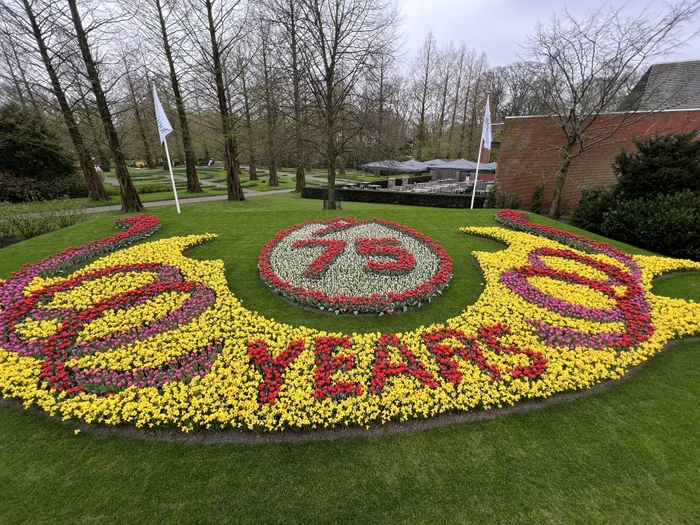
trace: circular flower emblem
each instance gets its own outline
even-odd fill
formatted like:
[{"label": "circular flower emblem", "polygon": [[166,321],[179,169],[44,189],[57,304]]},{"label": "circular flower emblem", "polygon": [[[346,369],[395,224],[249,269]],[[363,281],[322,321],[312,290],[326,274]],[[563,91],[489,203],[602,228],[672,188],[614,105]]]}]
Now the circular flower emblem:
[{"label": "circular flower emblem", "polygon": [[293,226],[281,232],[267,243],[261,252],[258,265],[262,279],[271,289],[285,298],[298,304],[337,314],[392,313],[416,308],[430,301],[447,286],[452,276],[452,262],[446,251],[430,238],[402,225],[378,219],[360,220],[349,218],[338,218],[326,221],[311,221]]}]

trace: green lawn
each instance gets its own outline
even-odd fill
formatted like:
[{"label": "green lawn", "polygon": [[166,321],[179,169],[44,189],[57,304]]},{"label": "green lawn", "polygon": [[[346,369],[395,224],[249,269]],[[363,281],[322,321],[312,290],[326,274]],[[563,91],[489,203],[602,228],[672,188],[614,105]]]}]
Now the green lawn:
[{"label": "green lawn", "polygon": [[[13,407],[0,407],[0,523],[223,523],[581,523],[700,523],[700,431],[700,342],[687,342],[673,346],[652,359],[636,376],[613,385],[609,390],[572,402],[496,419],[404,434],[320,442],[246,445],[210,445],[178,444],[73,433],[72,428]],[[217,232],[220,239],[188,252],[193,258],[225,260],[229,285],[247,307],[284,322],[348,331],[398,331],[447,318],[478,298],[483,282],[470,254],[474,250],[500,250],[501,246],[489,240],[458,234],[457,227],[468,225],[494,225],[493,212],[343,203],[344,212],[322,212],[320,201],[300,199],[298,195],[282,193],[237,203],[213,202],[186,205],[179,217],[171,206],[152,210],[164,222],[159,238],[192,233]],[[301,221],[339,215],[386,218],[413,227],[437,240],[451,255],[455,269],[454,283],[442,298],[418,311],[386,318],[335,318],[298,310],[275,298],[259,281],[255,262],[261,246],[280,229]],[[105,213],[78,225],[0,249],[0,278],[22,265],[64,248],[111,234],[116,213]],[[679,275],[657,281],[654,292],[700,301],[700,274]],[[538,217],[542,221],[570,231],[581,231]],[[636,253],[644,252],[618,243],[610,243]]]}]

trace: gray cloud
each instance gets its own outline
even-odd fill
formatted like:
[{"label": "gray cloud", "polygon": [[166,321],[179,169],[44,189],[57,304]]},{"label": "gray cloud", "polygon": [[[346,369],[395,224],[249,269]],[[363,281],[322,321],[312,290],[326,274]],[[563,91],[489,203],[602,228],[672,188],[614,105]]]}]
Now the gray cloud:
[{"label": "gray cloud", "polygon": [[[584,0],[575,1],[547,0],[397,0],[404,17],[404,30],[409,58],[422,42],[431,29],[439,44],[445,44],[452,40],[458,48],[463,43],[469,48],[474,47],[487,53],[490,64],[494,66],[505,65],[518,59],[518,53],[522,54],[527,35],[532,33],[537,21],[548,19],[554,11],[563,12],[565,6],[577,17],[584,16],[598,5]],[[700,59],[700,39],[695,38],[688,44],[677,49],[667,60],[689,60]],[[665,2],[630,0],[626,8],[632,16],[648,9],[664,8]],[[697,29],[697,23],[687,29],[688,36]]]}]

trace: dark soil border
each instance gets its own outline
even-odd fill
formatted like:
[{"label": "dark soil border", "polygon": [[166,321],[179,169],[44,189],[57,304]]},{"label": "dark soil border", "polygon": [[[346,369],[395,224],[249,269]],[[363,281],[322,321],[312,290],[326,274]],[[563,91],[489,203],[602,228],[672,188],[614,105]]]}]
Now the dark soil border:
[{"label": "dark soil border", "polygon": [[[628,370],[621,379],[607,380],[592,387],[575,391],[558,393],[544,399],[524,401],[501,409],[477,410],[467,412],[442,414],[428,419],[416,419],[400,423],[377,424],[368,429],[357,427],[342,427],[334,429],[321,429],[313,431],[281,431],[261,433],[231,429],[221,430],[203,430],[197,433],[188,434],[176,429],[141,429],[131,426],[113,426],[93,425],[73,420],[63,420],[58,416],[52,416],[37,407],[24,408],[22,401],[0,398],[0,407],[9,407],[18,411],[24,411],[69,428],[80,431],[92,436],[105,437],[125,437],[139,440],[194,444],[245,444],[249,445],[275,443],[302,443],[373,437],[409,433],[458,424],[493,420],[513,414],[532,412],[585,398],[608,390],[619,384],[625,383],[645,368],[651,359],[647,360]],[[687,337],[674,340],[666,344],[662,351],[678,344],[693,342],[700,342],[700,337]]]}]

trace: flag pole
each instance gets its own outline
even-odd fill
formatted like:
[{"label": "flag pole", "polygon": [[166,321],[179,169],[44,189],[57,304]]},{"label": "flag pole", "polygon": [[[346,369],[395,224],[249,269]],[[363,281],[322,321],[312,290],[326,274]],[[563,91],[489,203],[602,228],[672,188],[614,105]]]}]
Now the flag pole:
[{"label": "flag pole", "polygon": [[481,152],[483,148],[483,137],[480,141],[479,154],[478,152],[477,165],[475,175],[474,184],[472,194],[470,210],[471,209],[473,210],[474,206],[476,187],[478,178],[480,163]]},{"label": "flag pole", "polygon": [[157,95],[156,85],[153,85],[153,92],[155,115],[161,143],[165,148],[166,157],[170,174],[177,212],[181,213],[174,176],[166,138],[168,134],[172,132],[173,128],[170,124]]},{"label": "flag pole", "polygon": [[479,150],[477,160],[477,166],[476,168],[470,208],[473,210],[480,166],[480,161],[482,150],[488,142],[487,149],[491,150],[491,128],[489,102],[490,93],[487,93],[484,120],[483,124]]},{"label": "flag pole", "polygon": [[171,179],[177,211],[179,215],[181,213],[175,181],[170,158],[169,151],[167,143],[167,138],[164,137],[164,143],[167,160]]}]

